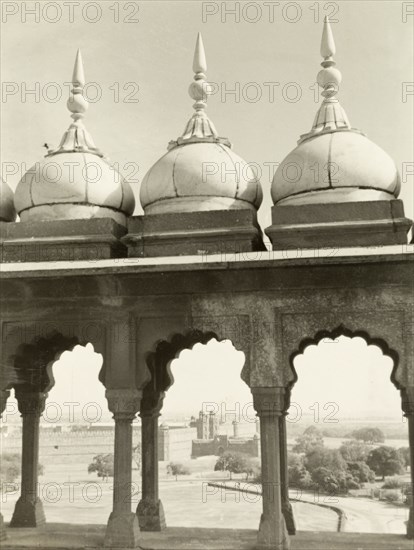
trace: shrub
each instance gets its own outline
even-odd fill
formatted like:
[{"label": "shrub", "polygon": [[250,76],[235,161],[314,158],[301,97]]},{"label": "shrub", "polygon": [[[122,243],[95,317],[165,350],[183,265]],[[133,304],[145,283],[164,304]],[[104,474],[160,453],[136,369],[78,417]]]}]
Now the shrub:
[{"label": "shrub", "polygon": [[385,500],[389,502],[397,502],[401,499],[401,495],[400,491],[394,490],[388,490],[383,492],[383,500]]},{"label": "shrub", "polygon": [[384,484],[382,486],[383,489],[398,489],[402,487],[403,486],[403,482],[397,477],[390,477],[390,478],[386,480]]}]

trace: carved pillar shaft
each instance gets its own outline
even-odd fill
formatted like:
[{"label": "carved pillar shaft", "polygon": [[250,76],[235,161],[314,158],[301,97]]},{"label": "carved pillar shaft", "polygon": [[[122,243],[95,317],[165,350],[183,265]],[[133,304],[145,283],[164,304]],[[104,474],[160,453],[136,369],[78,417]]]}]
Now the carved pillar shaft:
[{"label": "carved pillar shaft", "polygon": [[285,411],[279,418],[280,455],[281,467],[281,489],[282,507],[287,529],[289,535],[296,535],[296,529],[292,506],[289,499],[289,484],[288,465],[287,442],[287,429],[286,422],[287,412]]},{"label": "carved pillar shaft", "polygon": [[154,411],[141,412],[142,426],[141,425],[142,435],[142,498],[137,507],[137,513],[141,530],[146,531],[160,531],[166,527],[164,511],[159,496],[158,465],[158,424],[159,410],[152,410]]},{"label": "carved pillar shaft", "polygon": [[121,514],[131,512],[131,508],[132,460],[132,421],[135,415],[131,415],[123,413],[114,413],[115,427],[114,450],[114,477],[113,500],[113,514]]},{"label": "carved pillar shaft", "polygon": [[21,483],[21,495],[16,504],[11,522],[9,527],[36,527],[45,523],[45,518],[42,504],[38,496],[39,440],[39,433],[40,417],[44,409],[46,394],[42,393],[34,393],[16,391],[16,396],[22,419],[22,460]]},{"label": "carved pillar shaft", "polygon": [[109,408],[113,415],[115,422],[114,454],[113,509],[108,521],[104,543],[105,547],[139,548],[139,527],[136,515],[131,512],[132,482],[132,421],[139,409],[140,399],[140,393],[136,390],[107,390],[106,394]]},{"label": "carved pillar shaft", "polygon": [[144,498],[148,498],[157,501],[159,492],[158,481],[158,414],[154,415],[142,415],[142,486],[142,493]]},{"label": "carved pillar shaft", "polygon": [[261,445],[262,489],[262,496],[263,512],[261,518],[258,536],[258,549],[285,550],[289,548],[289,539],[287,534],[285,521],[282,510],[281,487],[281,474],[279,418],[283,411],[283,404],[284,388],[252,388],[254,406],[260,419]]},{"label": "carved pillar shaft", "polygon": [[409,518],[407,525],[407,537],[414,540],[414,387],[409,387],[402,391],[402,408],[405,416],[408,420],[409,441],[410,453],[411,490],[411,496]]}]

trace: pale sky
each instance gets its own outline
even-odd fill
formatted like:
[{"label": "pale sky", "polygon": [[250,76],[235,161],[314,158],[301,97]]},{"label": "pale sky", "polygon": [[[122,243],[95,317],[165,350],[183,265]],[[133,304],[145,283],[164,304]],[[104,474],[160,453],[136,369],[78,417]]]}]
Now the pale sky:
[{"label": "pale sky", "polygon": [[[382,354],[377,346],[368,346],[362,338],[339,337],[336,341],[327,339],[305,349],[305,353],[295,359],[295,366],[299,379],[292,391],[292,406],[289,417],[291,422],[319,414],[319,421],[335,422],[349,418],[384,417],[402,422],[400,395],[391,382],[392,360]],[[171,366],[175,381],[165,398],[161,421],[198,415],[200,410],[217,412],[224,421],[233,419],[231,412],[235,411],[240,422],[254,422],[255,418],[250,390],[239,376],[244,363],[244,353],[236,350],[230,341],[219,342],[212,340],[206,345],[196,344],[192,350],[183,350]],[[104,387],[97,379],[102,363],[102,357],[94,352],[89,343],[85,349],[78,345],[73,352],[65,352],[53,367],[56,385],[50,392],[44,418],[50,425],[61,422],[73,422],[72,414],[86,422],[106,422],[109,418]],[[12,399],[7,406],[12,410]]]},{"label": "pale sky", "polygon": [[[288,6],[295,3],[274,3],[274,21],[270,22],[270,7],[255,2],[248,12],[243,11],[243,2],[227,3],[240,6],[240,22],[235,22],[235,16],[224,12],[220,2],[119,2],[119,23],[115,22],[114,2],[101,2],[99,20],[88,23],[99,15],[91,9],[85,13],[74,8],[74,21],[70,22],[69,8],[62,5],[61,15],[52,7],[41,13],[39,24],[28,13],[24,23],[23,2],[1,2],[15,6],[17,14],[3,15],[2,34],[2,80],[10,83],[10,95],[3,96],[2,164],[4,177],[14,189],[24,170],[44,155],[43,143],[57,146],[71,120],[65,105],[69,88],[62,83],[70,81],[77,47],[82,49],[87,82],[98,83],[101,99],[90,105],[85,121],[97,145],[117,164],[128,179],[139,168],[133,179],[141,179],[154,162],[165,153],[168,141],[179,136],[192,112],[192,102],[187,92],[192,76],[192,56],[197,32],[202,31],[207,57],[207,79],[219,85],[219,92],[210,97],[208,111],[220,134],[229,138],[235,151],[247,161],[259,164],[265,200],[258,215],[263,227],[270,225],[270,183],[273,172],[272,163],[280,162],[295,146],[299,136],[310,129],[317,109],[313,88],[321,59],[319,52],[323,15],[331,15],[337,51],[335,58],[343,78],[339,96],[352,124],[389,153],[403,173],[413,159],[413,94],[403,98],[403,83],[413,83],[413,16],[403,14],[403,2],[388,1],[300,2],[300,11]],[[413,179],[406,176],[401,195],[408,216],[413,217]],[[27,94],[27,89],[34,89],[38,82],[39,98]],[[219,13],[203,16],[203,6]],[[91,84],[87,96],[93,98],[97,88]],[[131,182],[138,200],[139,182]],[[52,102],[59,89],[62,93],[60,100]],[[239,98],[229,92],[239,87]],[[140,102],[126,102],[128,96]],[[298,101],[288,101],[298,95]],[[132,22],[122,23],[128,17]]]},{"label": "pale sky", "polygon": [[[403,176],[402,196],[407,217],[414,217],[413,178],[404,174],[413,160],[413,95],[408,95],[413,78],[413,16],[402,13],[408,2],[390,1],[300,2],[300,11],[275,3],[273,22],[268,7],[254,2],[250,12],[243,12],[243,2],[232,3],[241,10],[239,23],[223,11],[222,2],[119,2],[119,15],[114,10],[114,1],[99,2],[101,13],[94,24],[95,13],[74,8],[74,19],[71,23],[69,8],[62,5],[61,16],[51,7],[34,22],[34,16],[22,14],[25,2],[2,2],[2,70],[3,90],[1,139],[2,175],[14,189],[25,170],[44,155],[44,142],[56,147],[71,120],[66,106],[70,81],[77,47],[82,49],[86,79],[91,84],[87,95],[92,99],[97,89],[102,98],[90,105],[85,122],[96,143],[130,181],[138,200],[139,182],[152,164],[166,152],[167,143],[181,134],[193,108],[187,91],[192,79],[192,59],[197,32],[202,31],[208,64],[207,79],[218,84],[218,92],[209,98],[208,113],[221,135],[229,138],[237,155],[260,166],[264,200],[258,216],[263,228],[270,225],[270,184],[274,167],[295,147],[298,137],[310,129],[319,104],[315,102],[314,86],[321,59],[319,52],[323,15],[330,14],[337,52],[335,58],[343,76],[339,97],[353,126],[359,129],[393,157]],[[312,400],[341,400],[341,411],[357,404],[360,411],[367,407],[400,412],[399,394],[389,382],[390,361],[356,339],[344,345],[324,344],[297,361],[300,378],[292,399],[307,408]],[[165,411],[176,410],[185,398],[188,408],[197,413],[200,400],[250,399],[247,387],[238,377],[242,364],[240,354],[231,356],[224,343],[220,348],[196,360],[185,353],[180,359],[184,379],[191,375],[195,384],[173,387],[166,401]],[[103,388],[97,381],[99,358],[92,361],[79,353],[73,366],[90,376],[90,384],[68,371],[52,397],[61,400],[76,396],[85,400],[103,401]],[[350,380],[365,373],[360,391]],[[202,386],[195,372],[198,368],[204,375]],[[202,16],[206,6],[217,13]],[[57,3],[38,2],[40,9]],[[36,96],[27,92],[37,88]],[[63,94],[54,100],[56,92]]]}]

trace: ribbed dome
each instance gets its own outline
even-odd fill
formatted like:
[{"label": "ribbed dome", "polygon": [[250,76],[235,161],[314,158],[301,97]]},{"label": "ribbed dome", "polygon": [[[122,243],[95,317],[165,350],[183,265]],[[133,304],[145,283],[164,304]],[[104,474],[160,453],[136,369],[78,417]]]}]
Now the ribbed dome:
[{"label": "ribbed dome", "polygon": [[96,147],[82,120],[88,105],[81,93],[85,82],[81,56],[78,50],[72,79],[73,89],[67,105],[72,114],[73,122],[65,133],[58,148],[48,153],[45,158],[35,164],[20,180],[15,193],[15,205],[22,221],[43,221],[48,220],[110,217],[121,224],[126,225],[126,217],[133,213],[135,205],[134,195],[129,185]]},{"label": "ribbed dome", "polygon": [[398,196],[400,188],[400,179],[396,165],[389,155],[363,135],[355,131],[337,131],[315,136],[300,143],[281,163],[274,176],[271,189],[273,202],[282,205],[306,204],[374,200],[390,200]]},{"label": "ribbed dome", "polygon": [[8,184],[4,180],[0,178],[0,221],[7,222],[14,222],[16,218],[16,212],[14,206],[14,195],[12,190]]},{"label": "ribbed dome", "polygon": [[219,137],[214,125],[205,112],[209,87],[204,73],[207,69],[203,43],[199,32],[193,62],[194,79],[189,88],[190,97],[195,101],[193,106],[195,112],[188,122],[182,135],[175,141],[170,142],[168,152],[156,162],[144,177],[140,191],[140,202],[146,214],[156,214],[238,209],[258,209],[262,201],[262,192],[260,183],[251,167],[245,161],[232,151],[230,142],[225,138]]},{"label": "ribbed dome", "polygon": [[206,143],[200,142],[176,146],[155,163],[143,179],[140,192],[140,200],[146,214],[153,214],[210,210],[258,208],[262,201],[262,192],[260,183],[250,166],[227,146],[221,143]]},{"label": "ribbed dome", "polygon": [[22,221],[37,220],[86,218],[99,217],[112,217],[121,223],[125,223],[125,217],[133,214],[135,203],[133,193],[129,185],[122,177],[106,160],[95,154],[84,152],[68,152],[45,157],[42,161],[36,163],[23,177],[16,188],[15,197],[15,205]]},{"label": "ribbed dome", "polygon": [[400,179],[396,165],[389,155],[360,132],[352,128],[347,117],[336,96],[342,77],[332,57],[335,53],[335,46],[328,18],[325,18],[321,47],[321,54],[325,60],[321,63],[323,69],[318,73],[317,82],[323,89],[322,94],[324,100],[316,116],[311,130],[300,139],[297,147],[281,162],[274,176],[271,190],[273,202],[279,206],[324,203],[336,203],[379,200],[392,200],[398,196],[400,189]]}]

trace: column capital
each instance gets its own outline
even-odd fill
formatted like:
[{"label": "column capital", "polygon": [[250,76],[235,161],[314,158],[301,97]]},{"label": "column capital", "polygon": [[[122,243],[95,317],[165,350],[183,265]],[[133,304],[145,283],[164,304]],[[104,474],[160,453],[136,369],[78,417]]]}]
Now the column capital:
[{"label": "column capital", "polygon": [[108,404],[108,408],[113,414],[115,420],[133,420],[139,410],[142,395],[141,391],[134,389],[107,389],[105,394]]},{"label": "column capital", "polygon": [[268,416],[279,416],[283,414],[285,410],[285,397],[286,389],[283,387],[256,387],[251,389],[253,397],[253,405],[259,417]]},{"label": "column capital", "polygon": [[15,390],[15,396],[17,400],[19,412],[23,415],[28,414],[35,414],[39,416],[43,413],[45,407],[46,399],[49,394],[42,392],[36,392],[24,390],[17,388]]},{"label": "column capital", "polygon": [[401,390],[402,408],[405,417],[414,416],[414,386],[409,386]]},{"label": "column capital", "polygon": [[149,395],[144,391],[139,414],[140,417],[159,417],[163,405],[163,401],[165,396],[165,392],[151,392]]}]

